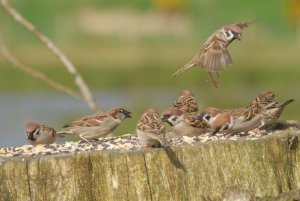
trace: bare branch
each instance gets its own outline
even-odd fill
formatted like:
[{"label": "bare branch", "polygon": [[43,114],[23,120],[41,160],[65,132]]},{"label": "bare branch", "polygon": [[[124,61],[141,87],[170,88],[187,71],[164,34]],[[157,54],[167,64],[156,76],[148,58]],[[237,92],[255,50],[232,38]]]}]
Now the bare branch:
[{"label": "bare branch", "polygon": [[75,85],[78,87],[81,93],[85,100],[88,104],[92,111],[95,112],[99,111],[99,108],[92,93],[79,72],[78,72],[74,66],[66,56],[43,34],[39,31],[37,29],[34,25],[29,22],[23,17],[13,8],[7,3],[7,0],[0,0],[1,5],[7,13],[13,17],[13,19],[24,27],[29,31],[45,45],[64,65],[67,69],[68,71],[74,78]]},{"label": "bare branch", "polygon": [[45,82],[48,86],[52,87],[57,90],[65,93],[77,99],[84,101],[84,99],[81,95],[66,87],[58,83],[47,77],[44,73],[37,71],[26,65],[22,63],[12,55],[5,45],[3,44],[1,40],[0,41],[0,50],[3,54],[8,60],[12,65],[30,75]]}]

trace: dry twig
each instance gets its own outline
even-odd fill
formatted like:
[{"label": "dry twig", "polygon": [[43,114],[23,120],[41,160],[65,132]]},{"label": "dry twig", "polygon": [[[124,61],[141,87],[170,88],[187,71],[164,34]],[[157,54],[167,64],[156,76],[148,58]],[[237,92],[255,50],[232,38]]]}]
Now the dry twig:
[{"label": "dry twig", "polygon": [[9,62],[15,66],[17,68],[32,76],[45,82],[48,86],[52,87],[57,90],[65,93],[73,97],[84,101],[84,99],[81,94],[79,94],[68,88],[54,81],[45,75],[44,73],[37,71],[30,67],[22,63],[12,55],[5,45],[4,45],[2,41],[0,39],[0,50],[5,58],[7,58]]},{"label": "dry twig", "polygon": [[23,17],[12,7],[7,3],[7,0],[0,0],[0,4],[8,14],[12,16],[14,20],[20,24],[24,27],[29,31],[45,45],[64,65],[67,69],[70,74],[74,77],[75,84],[79,89],[84,99],[88,104],[92,111],[95,112],[99,111],[99,108],[92,93],[79,72],[78,72],[74,66],[70,61],[63,53],[63,52],[58,49],[46,36],[39,31],[37,29],[34,25],[29,22]]}]

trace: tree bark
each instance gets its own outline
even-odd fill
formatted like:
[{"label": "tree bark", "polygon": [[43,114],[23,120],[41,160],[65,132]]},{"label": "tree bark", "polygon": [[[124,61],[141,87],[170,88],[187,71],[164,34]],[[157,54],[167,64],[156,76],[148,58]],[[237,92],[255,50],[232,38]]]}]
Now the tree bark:
[{"label": "tree bark", "polygon": [[63,200],[119,200],[185,200],[196,201],[207,200],[214,194],[221,194],[229,186],[238,186],[253,192],[255,196],[264,199],[270,198],[291,190],[300,188],[300,149],[298,145],[299,130],[290,128],[280,133],[253,140],[239,139],[235,141],[227,140],[222,140],[203,143],[192,146],[185,145],[166,148],[152,148],[131,151],[117,150],[88,152],[75,155],[63,155],[32,157],[20,157],[0,158],[0,200],[6,201]]}]

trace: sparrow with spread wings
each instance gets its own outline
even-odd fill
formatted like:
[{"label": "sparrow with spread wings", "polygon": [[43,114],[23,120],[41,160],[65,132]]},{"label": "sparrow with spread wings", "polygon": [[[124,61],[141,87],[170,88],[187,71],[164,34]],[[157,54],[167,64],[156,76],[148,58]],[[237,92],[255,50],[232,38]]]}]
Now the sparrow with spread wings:
[{"label": "sparrow with spread wings", "polygon": [[215,80],[212,73],[216,73],[219,79],[219,72],[223,69],[221,68],[227,69],[228,65],[232,64],[232,59],[230,54],[227,48],[230,43],[236,39],[241,40],[242,36],[242,30],[246,27],[255,21],[248,21],[250,22],[238,23],[226,25],[219,29],[210,36],[205,42],[203,46],[191,60],[181,68],[172,75],[172,77],[175,77],[184,71],[192,67],[196,66],[200,66],[206,70],[209,74],[212,79],[207,81],[211,83],[217,88],[218,81]]}]

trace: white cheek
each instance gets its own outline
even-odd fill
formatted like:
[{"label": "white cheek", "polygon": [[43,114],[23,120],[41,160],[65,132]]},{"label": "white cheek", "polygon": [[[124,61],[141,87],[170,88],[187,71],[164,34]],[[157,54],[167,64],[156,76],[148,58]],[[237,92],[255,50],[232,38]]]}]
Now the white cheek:
[{"label": "white cheek", "polygon": [[169,121],[173,126],[177,124],[176,123],[177,120],[174,121],[172,116],[168,119],[168,123]]},{"label": "white cheek", "polygon": [[225,31],[223,28],[222,31],[226,39],[226,40],[230,41],[234,38],[234,34],[230,31]]},{"label": "white cheek", "polygon": [[180,117],[174,118],[176,117],[172,116],[167,120],[174,126],[175,126],[179,123],[180,123],[181,120]]},{"label": "white cheek", "polygon": [[40,134],[40,129],[36,129],[34,133],[33,132],[33,137],[36,139]]},{"label": "white cheek", "polygon": [[233,39],[234,37],[234,35],[230,32],[229,31],[227,36],[226,34],[227,41],[228,39],[229,41]]}]

